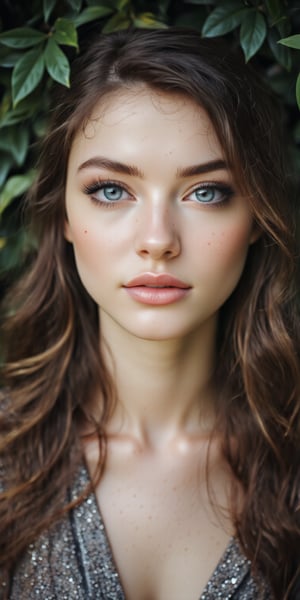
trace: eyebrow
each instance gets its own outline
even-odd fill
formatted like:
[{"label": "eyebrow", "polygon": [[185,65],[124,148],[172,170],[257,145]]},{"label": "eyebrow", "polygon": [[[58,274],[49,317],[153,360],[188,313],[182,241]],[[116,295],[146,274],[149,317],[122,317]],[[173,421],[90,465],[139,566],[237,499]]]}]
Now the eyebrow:
[{"label": "eyebrow", "polygon": [[97,156],[89,159],[81,164],[78,168],[78,172],[84,169],[94,167],[105,168],[114,172],[137,177],[144,178],[144,174],[137,167],[129,165],[103,157]]},{"label": "eyebrow", "polygon": [[209,161],[208,162],[187,167],[177,171],[178,177],[188,177],[196,175],[199,175],[219,170],[227,170],[228,166],[225,161],[221,159]]},{"label": "eyebrow", "polygon": [[[95,156],[82,163],[78,168],[78,172],[85,169],[94,167],[107,169],[114,172],[137,177],[144,178],[144,173],[138,168],[136,166],[130,165],[99,156]],[[229,169],[225,161],[221,159],[217,159],[200,164],[194,165],[181,169],[177,169],[177,177],[188,177],[208,173],[213,171]]]}]

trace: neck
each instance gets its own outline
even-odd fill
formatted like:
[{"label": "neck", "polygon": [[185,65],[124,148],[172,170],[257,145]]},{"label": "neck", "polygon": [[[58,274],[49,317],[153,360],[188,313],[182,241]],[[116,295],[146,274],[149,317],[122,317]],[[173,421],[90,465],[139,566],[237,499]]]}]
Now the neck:
[{"label": "neck", "polygon": [[212,320],[202,325],[200,330],[192,333],[179,340],[150,340],[140,339],[119,328],[115,323],[110,322],[108,327],[105,320],[101,322],[102,348],[104,356],[113,376],[118,398],[116,409],[108,426],[108,434],[133,436],[143,444],[163,443],[179,435],[207,434],[213,426],[214,402],[215,395],[212,380],[212,375],[214,366],[216,322]]}]

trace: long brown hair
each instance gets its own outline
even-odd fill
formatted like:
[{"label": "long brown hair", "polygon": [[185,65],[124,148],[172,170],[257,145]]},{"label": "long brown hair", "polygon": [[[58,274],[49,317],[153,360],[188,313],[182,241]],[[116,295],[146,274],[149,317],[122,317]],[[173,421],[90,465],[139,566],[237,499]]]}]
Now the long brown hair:
[{"label": "long brown hair", "polygon": [[37,249],[29,271],[12,293],[9,304],[12,314],[6,317],[3,332],[5,343],[5,366],[2,371],[3,395],[1,418],[1,457],[4,490],[0,495],[0,565],[10,568],[28,544],[66,510],[63,491],[71,482],[81,457],[77,423],[84,418],[91,422],[90,401],[97,388],[102,396],[102,415],[95,424],[100,440],[105,440],[105,426],[114,398],[114,388],[99,350],[99,325],[96,306],[81,284],[76,269],[71,245],[64,238],[64,192],[68,157],[74,136],[86,123],[96,102],[121,87],[143,83],[155,89],[186,94],[205,109],[213,124],[237,184],[248,199],[261,234],[258,241],[250,248],[245,269],[237,288],[221,310],[216,376],[219,386],[217,427],[223,441],[223,453],[244,495],[242,511],[232,502],[232,517],[238,539],[255,572],[260,572],[267,578],[277,600],[296,598],[300,532],[299,501],[300,486],[299,319],[296,295],[295,213],[292,190],[284,161],[280,127],[280,116],[274,109],[274,100],[257,75],[241,58],[215,40],[201,40],[196,32],[171,28],[167,30],[138,30],[99,36],[74,63],[71,90],[57,90],[49,133],[44,142],[39,162],[39,175],[28,201],[31,229],[37,241]]}]

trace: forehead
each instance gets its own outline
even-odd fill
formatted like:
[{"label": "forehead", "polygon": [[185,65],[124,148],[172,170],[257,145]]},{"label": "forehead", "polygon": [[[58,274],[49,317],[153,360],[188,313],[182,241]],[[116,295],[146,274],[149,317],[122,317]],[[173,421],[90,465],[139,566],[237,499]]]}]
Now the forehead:
[{"label": "forehead", "polygon": [[223,153],[212,124],[205,110],[192,99],[181,93],[172,93],[154,90],[144,85],[138,85],[131,88],[122,88],[109,94],[96,104],[90,116],[83,127],[78,132],[74,139],[71,151],[71,158],[79,153],[85,155],[99,151],[99,146],[103,147],[109,153],[120,153],[124,151],[138,155],[142,152],[163,152],[165,156],[175,153],[190,154],[204,147],[210,158],[221,157]]}]

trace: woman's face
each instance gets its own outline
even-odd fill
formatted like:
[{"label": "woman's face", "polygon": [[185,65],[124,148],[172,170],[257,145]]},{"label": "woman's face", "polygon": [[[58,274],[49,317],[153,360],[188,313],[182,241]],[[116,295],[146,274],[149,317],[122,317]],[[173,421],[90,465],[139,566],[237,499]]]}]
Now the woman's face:
[{"label": "woman's face", "polygon": [[139,338],[154,339],[180,338],[200,330],[206,322],[215,322],[220,308],[235,288],[242,273],[249,246],[257,236],[248,202],[237,190],[210,121],[205,112],[196,103],[185,96],[155,92],[141,86],[113,94],[96,106],[85,130],[80,131],[74,141],[69,158],[66,189],[66,238],[73,244],[78,272],[85,288],[99,306],[102,331],[108,334],[112,326]]}]

